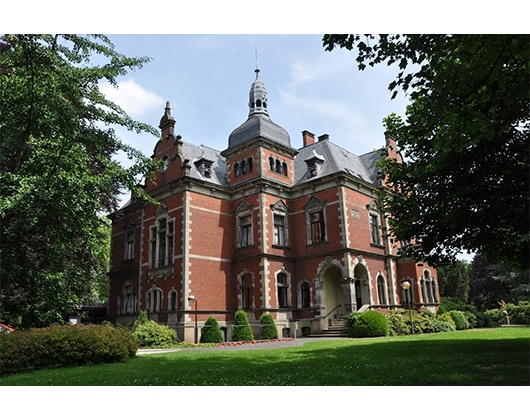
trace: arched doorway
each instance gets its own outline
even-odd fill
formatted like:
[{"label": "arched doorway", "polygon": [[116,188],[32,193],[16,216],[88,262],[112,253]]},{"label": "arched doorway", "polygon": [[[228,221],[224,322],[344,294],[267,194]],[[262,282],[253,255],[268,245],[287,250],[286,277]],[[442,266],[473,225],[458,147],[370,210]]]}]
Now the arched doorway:
[{"label": "arched doorway", "polygon": [[322,270],[321,275],[322,283],[323,281],[324,296],[325,316],[329,315],[330,317],[337,316],[341,316],[345,314],[345,303],[342,278],[343,278],[342,273],[340,268],[334,265],[330,265]]},{"label": "arched doorway", "polygon": [[369,279],[368,272],[365,266],[359,263],[355,266],[354,273],[354,288],[355,296],[356,310],[358,311],[363,305],[370,304],[370,296]]}]

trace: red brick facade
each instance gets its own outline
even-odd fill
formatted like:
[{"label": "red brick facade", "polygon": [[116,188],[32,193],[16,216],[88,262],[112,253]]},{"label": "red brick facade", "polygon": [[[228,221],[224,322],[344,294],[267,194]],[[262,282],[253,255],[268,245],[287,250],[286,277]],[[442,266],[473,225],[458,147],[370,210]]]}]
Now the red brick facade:
[{"label": "red brick facade", "polygon": [[[131,325],[140,310],[148,309],[151,318],[176,329],[181,339],[192,340],[196,306],[187,300],[191,294],[197,298],[197,319],[199,326],[210,316],[215,316],[229,338],[235,310],[245,309],[252,324],[256,325],[262,313],[271,312],[281,333],[292,335],[326,328],[330,318],[369,308],[385,312],[405,303],[401,282],[406,278],[410,280],[414,304],[435,310],[439,301],[435,269],[398,258],[397,248],[384,233],[385,220],[377,210],[377,191],[383,184],[377,177],[373,164],[379,155],[371,153],[358,157],[336,146],[324,135],[316,143],[311,133],[303,131],[304,147],[298,150],[290,147],[289,139],[268,117],[268,111],[251,112],[245,126],[265,122],[284,137],[276,140],[268,128],[246,137],[231,137],[228,148],[221,152],[188,144],[173,133],[174,121],[168,106],[160,124],[162,135],[154,150],[155,158],[168,161],[152,182],[146,182],[145,189],[160,205],[132,200],[113,215],[110,281],[109,317],[111,321]],[[380,151],[400,158],[393,139],[387,134],[385,148]]]}]

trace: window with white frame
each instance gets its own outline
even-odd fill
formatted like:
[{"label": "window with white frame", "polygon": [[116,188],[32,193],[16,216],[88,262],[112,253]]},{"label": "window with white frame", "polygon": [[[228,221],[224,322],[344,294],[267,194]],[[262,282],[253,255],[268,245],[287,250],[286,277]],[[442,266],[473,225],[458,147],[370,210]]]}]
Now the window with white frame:
[{"label": "window with white frame", "polygon": [[378,298],[379,304],[385,305],[388,304],[387,298],[386,287],[386,283],[384,278],[382,275],[378,275],[377,280],[377,286]]},{"label": "window with white frame", "polygon": [[288,276],[283,272],[277,273],[277,284],[278,306],[280,308],[289,308],[289,281]]},{"label": "window with white frame", "polygon": [[146,299],[146,308],[148,312],[160,312],[162,309],[162,301],[163,297],[162,290],[158,288],[154,287],[147,292]]},{"label": "window with white frame", "polygon": [[284,247],[288,246],[288,233],[287,216],[289,211],[287,207],[283,201],[280,200],[270,207],[273,215],[273,245],[278,246]]},{"label": "window with white frame", "polygon": [[137,312],[138,297],[136,293],[134,293],[131,284],[128,282],[123,285],[122,293],[118,297],[118,314],[123,315],[129,314],[133,314]]},{"label": "window with white frame", "polygon": [[174,233],[174,221],[167,218],[160,218],[151,228],[151,232],[150,236],[151,246],[150,256],[151,260],[151,268],[163,267],[173,264],[174,240],[173,241]]},{"label": "window with white frame", "polygon": [[311,288],[310,284],[306,281],[305,281],[301,284],[300,289],[300,307],[303,308],[307,308],[311,307]]},{"label": "window with white frame", "polygon": [[311,197],[307,204],[303,207],[306,212],[307,230],[307,241],[309,245],[327,241],[325,213],[325,208],[326,202],[315,197]]},{"label": "window with white frame", "polygon": [[251,309],[253,305],[253,283],[252,276],[250,273],[246,273],[240,277],[240,300],[242,309]]},{"label": "window with white frame", "polygon": [[177,309],[177,293],[175,289],[173,288],[172,288],[169,293],[169,297],[168,301],[169,305],[169,310],[172,311],[176,311]]},{"label": "window with white frame", "polygon": [[127,231],[125,235],[125,260],[130,260],[134,259],[134,252],[135,232],[133,231]]}]

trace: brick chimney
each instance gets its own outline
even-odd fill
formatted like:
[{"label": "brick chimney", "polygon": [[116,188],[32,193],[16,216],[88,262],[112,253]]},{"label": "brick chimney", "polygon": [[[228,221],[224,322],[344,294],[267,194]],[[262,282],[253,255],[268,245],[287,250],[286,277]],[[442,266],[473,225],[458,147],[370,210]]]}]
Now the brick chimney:
[{"label": "brick chimney", "polygon": [[310,145],[314,144],[315,139],[315,135],[312,133],[306,130],[302,131],[303,146],[306,147]]},{"label": "brick chimney", "polygon": [[329,136],[328,134],[324,134],[318,137],[318,139],[319,143],[321,141],[327,141],[329,140]]}]

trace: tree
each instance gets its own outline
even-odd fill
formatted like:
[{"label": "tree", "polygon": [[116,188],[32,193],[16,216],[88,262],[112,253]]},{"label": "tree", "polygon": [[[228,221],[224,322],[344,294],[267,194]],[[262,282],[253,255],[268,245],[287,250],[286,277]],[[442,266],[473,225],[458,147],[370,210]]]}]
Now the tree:
[{"label": "tree", "polygon": [[[51,35],[4,35],[0,41],[0,318],[16,325],[31,325],[61,321],[72,309],[94,295],[94,287],[101,272],[102,249],[106,240],[106,228],[101,216],[116,209],[118,192],[127,189],[140,198],[149,199],[138,186],[139,180],[155,170],[155,162],[122,142],[117,136],[113,127],[122,126],[130,130],[158,135],[154,128],[131,119],[120,107],[105,99],[98,87],[98,82],[105,80],[115,86],[117,77],[142,66],[148,58],[128,58],[116,52],[105,36]],[[123,151],[132,162],[128,168],[116,161],[114,155]],[[96,58],[105,63],[98,65],[91,63]]]},{"label": "tree", "polygon": [[469,274],[470,283],[469,298],[470,302],[475,306],[483,310],[499,308],[501,302],[510,303],[516,303],[529,299],[530,293],[529,271],[519,271],[512,269],[506,265],[490,263],[487,259],[480,255],[476,255],[473,259]]},{"label": "tree", "polygon": [[452,297],[457,299],[464,303],[468,303],[469,283],[469,263],[466,261],[460,260],[451,264],[438,267],[437,269],[439,284],[440,295],[443,297]]},{"label": "tree", "polygon": [[276,325],[272,316],[270,313],[264,313],[260,318],[260,323],[261,339],[265,340],[272,339],[278,339],[278,331]]},{"label": "tree", "polygon": [[209,317],[206,321],[201,331],[201,335],[200,342],[203,343],[220,343],[224,342],[224,336],[221,330],[215,317]]},{"label": "tree", "polygon": [[382,210],[392,215],[389,228],[397,240],[404,242],[403,253],[436,265],[451,260],[463,249],[484,255],[492,262],[504,262],[515,268],[527,270],[529,261],[529,183],[530,81],[529,75],[530,35],[382,35],[378,37],[354,35],[325,35],[322,42],[329,52],[336,46],[358,50],[357,62],[360,70],[380,63],[397,64],[399,69],[395,79],[389,86],[394,98],[400,88],[411,98],[404,120],[394,115],[385,119],[386,129],[396,136],[404,159],[402,164],[388,157],[382,161],[381,171],[393,193],[382,196]]},{"label": "tree", "polygon": [[231,341],[252,341],[254,338],[245,311],[239,309],[234,316],[234,326]]}]

